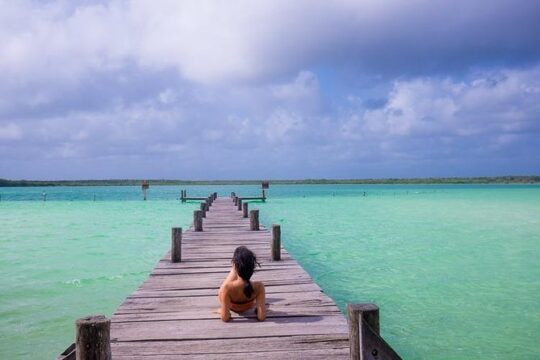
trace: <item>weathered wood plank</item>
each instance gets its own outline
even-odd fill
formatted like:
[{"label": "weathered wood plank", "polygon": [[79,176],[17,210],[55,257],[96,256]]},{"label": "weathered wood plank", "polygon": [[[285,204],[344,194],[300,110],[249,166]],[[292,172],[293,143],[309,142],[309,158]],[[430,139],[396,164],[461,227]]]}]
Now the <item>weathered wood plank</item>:
[{"label": "weathered wood plank", "polygon": [[245,351],[250,351],[271,352],[277,349],[286,349],[291,351],[331,349],[342,349],[348,347],[348,342],[343,335],[316,335],[292,336],[283,338],[277,337],[244,338],[242,342],[242,346],[238,346],[238,343],[226,339],[198,340],[186,340],[179,342],[163,341],[140,341],[131,343],[118,341],[111,344],[111,346],[116,353],[125,356],[150,356],[158,354],[183,355],[208,354],[229,354],[240,353],[245,354]]},{"label": "weathered wood plank", "polygon": [[[157,311],[129,310],[121,311],[114,314],[115,319],[114,323],[129,322],[185,320],[195,320],[206,319],[215,320],[219,318],[215,311],[218,306],[206,309],[206,311],[200,311],[203,309],[186,308],[179,311],[173,311],[161,312]],[[281,317],[296,317],[317,316],[340,315],[341,313],[336,307],[330,306],[289,306],[291,305],[281,306],[278,305],[270,307],[267,311],[267,319]],[[253,310],[241,314],[231,313],[232,318],[246,318],[255,319],[256,315]]]},{"label": "weathered wood plank", "polygon": [[[199,309],[203,312],[217,308],[219,304],[217,294],[207,296],[177,297],[156,297],[152,298],[146,297],[128,297],[116,312],[125,312],[137,310],[148,312],[149,311],[163,311],[163,309],[170,311],[194,310]],[[284,308],[296,306],[297,308],[312,306],[334,306],[333,301],[319,291],[310,291],[312,292],[288,293],[286,295],[280,294],[268,295],[266,301],[267,307],[272,308],[279,307]],[[334,308],[337,312],[337,307]]]},{"label": "weathered wood plank", "polygon": [[216,319],[178,320],[122,323],[118,322],[111,323],[111,336],[124,341],[153,340],[213,339],[234,339],[250,337],[305,335],[340,334],[346,334],[348,330],[342,315],[332,316],[314,316],[271,318],[262,322],[242,317],[234,318],[232,322],[224,323]]},{"label": "weathered wood plank", "polygon": [[[289,359],[293,360],[300,359],[348,359],[348,349],[327,349],[329,348],[316,350],[306,349],[297,351],[279,350],[265,352],[248,349],[248,352],[221,354],[222,353],[212,353],[193,355],[180,354],[182,359],[194,360],[205,359],[223,360],[230,359],[234,360],[237,359],[241,360],[254,358],[261,359],[267,359],[271,360],[278,359]],[[179,355],[173,354],[155,354],[153,355],[141,356],[139,355],[129,356],[120,355],[115,357],[115,359],[124,359],[128,360],[145,359],[177,360]]]},{"label": "weathered wood plank", "polygon": [[[164,291],[160,290],[157,291],[153,290],[149,290],[139,289],[127,297],[173,297],[196,296],[208,296],[215,295],[216,291],[213,289],[197,289],[175,290]],[[272,294],[289,293],[311,291],[322,291],[318,285],[312,282],[303,284],[289,285],[266,286],[266,294]]]}]

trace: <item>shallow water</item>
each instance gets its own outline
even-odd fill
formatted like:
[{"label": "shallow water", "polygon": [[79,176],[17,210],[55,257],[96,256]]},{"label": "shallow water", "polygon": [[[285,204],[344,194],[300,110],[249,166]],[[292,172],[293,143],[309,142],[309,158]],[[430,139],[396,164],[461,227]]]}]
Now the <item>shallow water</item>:
[{"label": "shallow water", "polygon": [[[406,359],[532,359],[540,357],[540,215],[540,185],[493,185],[489,186],[439,185],[283,185],[271,187],[269,202],[249,205],[261,209],[261,218],[264,224],[282,223],[283,244],[343,310],[347,302],[375,302],[381,307],[381,330],[384,337]],[[179,187],[151,187],[148,201],[142,201],[139,187],[56,187],[52,188],[0,188],[0,225],[2,229],[0,240],[0,287],[0,358],[52,358],[73,341],[74,319],[92,313],[111,314],[129,293],[136,289],[169,246],[171,226],[189,226],[192,211],[198,203],[179,203]],[[242,194],[257,194],[257,186],[187,187],[189,195],[205,195],[214,190],[225,196],[232,191]],[[47,192],[47,202],[41,200],[43,191]]]}]

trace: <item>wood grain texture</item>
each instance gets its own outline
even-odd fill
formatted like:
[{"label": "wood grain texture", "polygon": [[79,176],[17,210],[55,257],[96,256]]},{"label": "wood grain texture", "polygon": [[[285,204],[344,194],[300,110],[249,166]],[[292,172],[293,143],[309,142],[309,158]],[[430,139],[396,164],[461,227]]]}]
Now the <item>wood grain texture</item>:
[{"label": "wood grain texture", "polygon": [[[196,232],[193,227],[181,234],[181,262],[171,262],[172,251],[168,251],[156,265],[148,278],[119,307],[111,319],[111,348],[114,359],[171,359],[181,357],[187,359],[243,359],[247,358],[270,359],[282,358],[295,359],[344,359],[349,357],[348,327],[345,318],[334,303],[276,240],[276,229],[273,233],[259,224],[259,231],[251,231],[254,226],[239,208],[238,199],[236,203],[229,198],[214,198],[212,205],[206,212],[203,231]],[[246,246],[255,252],[262,267],[256,269],[252,279],[264,283],[266,291],[267,319],[263,322],[257,321],[253,310],[240,314],[232,313],[232,321],[223,323],[215,311],[219,305],[217,294],[219,287],[231,268],[231,258],[235,248],[241,245]],[[242,211],[247,203],[242,202]],[[279,252],[281,260],[277,261]]]},{"label": "wood grain texture", "polygon": [[81,360],[110,360],[112,355],[111,353],[110,338],[110,329],[111,321],[103,315],[93,315],[76,320],[76,359]]}]

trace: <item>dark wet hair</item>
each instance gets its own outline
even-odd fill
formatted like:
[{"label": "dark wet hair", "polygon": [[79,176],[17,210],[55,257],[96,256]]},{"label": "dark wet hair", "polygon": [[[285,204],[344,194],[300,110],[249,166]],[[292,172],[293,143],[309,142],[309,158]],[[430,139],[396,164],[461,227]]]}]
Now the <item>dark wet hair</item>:
[{"label": "dark wet hair", "polygon": [[261,266],[257,261],[255,254],[245,246],[241,246],[236,248],[233,255],[232,262],[235,266],[236,270],[238,274],[245,282],[243,291],[246,297],[249,298],[251,297],[253,292],[253,288],[250,282],[250,279],[253,274],[256,265]]}]

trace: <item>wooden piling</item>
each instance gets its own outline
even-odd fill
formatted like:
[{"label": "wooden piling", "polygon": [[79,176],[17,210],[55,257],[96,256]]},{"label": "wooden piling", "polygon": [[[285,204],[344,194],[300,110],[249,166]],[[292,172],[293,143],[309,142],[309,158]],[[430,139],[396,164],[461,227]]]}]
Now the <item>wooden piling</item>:
[{"label": "wooden piling", "polygon": [[202,217],[205,218],[206,216],[207,207],[207,203],[205,202],[201,202],[200,207],[200,209],[202,213]]},{"label": "wooden piling", "polygon": [[216,200],[217,198],[217,192],[214,192],[213,195],[213,199]]},{"label": "wooden piling", "polygon": [[180,262],[181,262],[181,250],[182,232],[182,228],[180,227],[173,227],[172,229],[171,240],[171,262],[175,263]]},{"label": "wooden piling", "polygon": [[273,261],[277,261],[281,260],[281,230],[280,225],[274,224],[272,226],[272,259]]},{"label": "wooden piling", "polygon": [[361,360],[361,350],[359,325],[360,319],[359,311],[356,310],[354,304],[347,304],[348,319],[349,331],[350,359],[351,360]]},{"label": "wooden piling", "polygon": [[202,211],[200,210],[195,210],[194,213],[194,219],[193,223],[194,231],[200,232],[198,231],[203,231],[203,220]]},{"label": "wooden piling", "polygon": [[242,204],[243,212],[243,218],[247,218],[249,217],[248,212],[248,204],[249,203],[245,202]]},{"label": "wooden piling", "polygon": [[259,229],[259,210],[257,209],[253,210],[252,210],[249,212],[250,216],[250,230],[254,231],[258,231]]},{"label": "wooden piling", "polygon": [[76,360],[108,360],[112,359],[110,341],[110,319],[108,319],[103,315],[94,315],[76,320]]},{"label": "wooden piling", "polygon": [[238,211],[242,211],[242,199],[240,198],[237,203],[237,207]]},{"label": "wooden piling", "polygon": [[379,309],[377,305],[368,303],[366,304],[347,304],[349,330],[350,360],[375,360],[379,359],[400,360],[401,358],[380,336]]},{"label": "wooden piling", "polygon": [[143,192],[143,198],[146,202],[147,198],[147,191],[149,188],[149,182],[148,180],[144,180],[142,183],[141,187]]},{"label": "wooden piling", "polygon": [[234,205],[237,205],[238,203],[238,199],[239,199],[236,195],[233,199],[234,203]]}]

